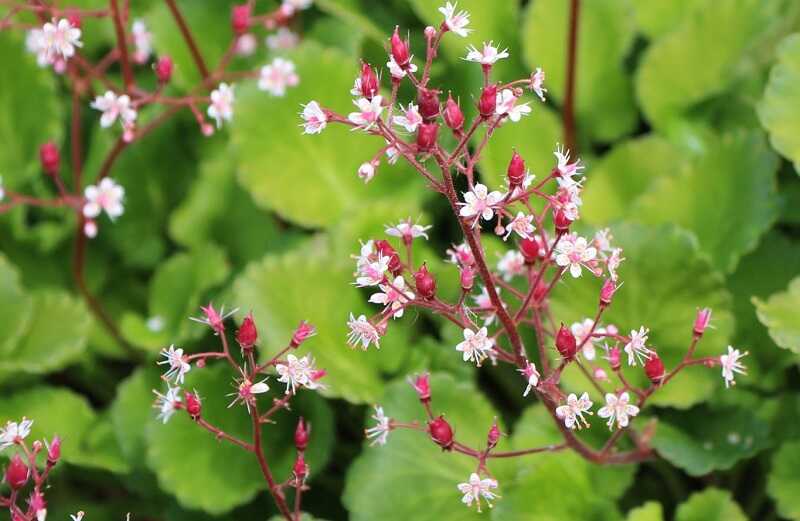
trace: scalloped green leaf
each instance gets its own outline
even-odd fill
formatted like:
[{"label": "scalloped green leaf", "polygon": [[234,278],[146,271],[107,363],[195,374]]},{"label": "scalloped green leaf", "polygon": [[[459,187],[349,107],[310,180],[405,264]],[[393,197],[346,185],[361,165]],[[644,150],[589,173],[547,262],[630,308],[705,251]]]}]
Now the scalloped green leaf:
[{"label": "scalloped green leaf", "polygon": [[712,410],[700,407],[684,413],[673,423],[659,422],[653,441],[653,446],[663,458],[694,476],[701,476],[716,470],[726,470],[732,468],[738,461],[752,457],[767,447],[769,443],[769,426],[752,412],[745,409],[728,408]]},{"label": "scalloped green leaf", "polygon": [[757,315],[762,324],[767,327],[770,336],[778,346],[792,351],[800,355],[800,320],[797,315],[800,308],[800,276],[790,282],[786,291],[773,294],[765,301],[754,296],[753,301]]},{"label": "scalloped green leaf", "polygon": [[[552,453],[541,453],[520,461],[520,470],[516,482],[498,503],[493,514],[493,519],[523,521],[553,521],[565,519],[622,520],[615,502],[633,481],[637,465],[615,466],[598,466],[585,460],[575,452],[560,451]],[[527,409],[515,427],[512,442],[513,451],[559,443],[564,440],[544,406],[538,404]],[[531,502],[531,495],[535,490],[538,499]]]},{"label": "scalloped green leaf", "polygon": [[663,513],[663,509],[660,503],[653,501],[649,501],[644,504],[629,511],[625,521],[664,521]]},{"label": "scalloped green leaf", "polygon": [[786,38],[780,45],[777,52],[777,62],[771,70],[768,83],[762,99],[758,107],[758,113],[761,123],[767,130],[770,136],[770,142],[775,149],[794,163],[795,170],[800,174],[800,129],[800,93],[796,87],[800,80],[800,34],[793,34]]},{"label": "scalloped green leaf", "polygon": [[[603,141],[613,140],[634,130],[637,122],[632,81],[623,63],[634,41],[635,23],[633,7],[629,0],[595,0],[581,4],[580,23],[580,36],[578,40],[576,82],[576,117],[579,129],[584,130],[594,138]],[[524,57],[530,68],[542,67],[546,74],[546,87],[550,96],[561,104],[565,95],[566,62],[569,3],[562,0],[538,0],[529,4],[525,12],[522,32]]]},{"label": "scalloped green leaf", "polygon": [[748,521],[747,517],[737,503],[733,500],[730,492],[711,487],[699,492],[692,494],[689,499],[679,506],[675,515],[675,521]]},{"label": "scalloped green leaf", "polygon": [[[380,519],[387,521],[414,519],[421,521],[455,521],[480,519],[481,515],[461,503],[457,484],[466,481],[475,469],[475,461],[458,454],[444,452],[428,438],[426,433],[408,429],[398,429],[390,432],[386,446],[367,446],[348,471],[343,499],[353,521],[360,521]],[[450,374],[431,374],[432,408],[435,414],[444,413],[455,431],[458,441],[474,447],[484,445],[486,435],[496,414],[488,401],[477,390],[472,383],[454,379]],[[426,417],[415,391],[403,379],[388,385],[381,403],[386,415],[400,422],[421,421]],[[510,481],[512,467],[507,461],[495,460],[489,462],[489,466],[500,485],[499,491],[502,495]],[[506,450],[502,439],[497,450]],[[367,424],[373,423],[373,419],[367,418]]]},{"label": "scalloped green leaf", "polygon": [[[295,63],[301,84],[289,90],[284,97],[275,98],[257,89],[254,84],[243,85],[237,92],[236,117],[231,127],[232,140],[238,159],[238,181],[260,207],[273,210],[286,219],[305,227],[328,227],[338,222],[347,211],[357,207],[367,200],[374,200],[385,196],[397,197],[404,187],[420,185],[416,175],[397,176],[396,167],[383,165],[374,179],[366,187],[356,174],[360,164],[371,159],[385,143],[380,139],[332,122],[320,135],[304,135],[300,126],[302,105],[314,99],[324,106],[347,115],[354,106],[349,91],[357,74],[356,63],[340,52],[308,41],[287,55]],[[318,82],[317,78],[325,78],[324,85]]]},{"label": "scalloped green leaf", "polygon": [[778,511],[781,516],[794,520],[800,520],[800,496],[796,493],[800,486],[800,476],[797,471],[800,461],[800,441],[791,441],[783,444],[772,458],[772,467],[769,474],[767,486],[767,492],[776,502]]},{"label": "scalloped green leaf", "polygon": [[759,239],[771,226],[778,216],[779,206],[776,183],[777,157],[769,149],[759,132],[729,134],[711,142],[706,152],[696,159],[688,169],[684,169],[675,175],[661,177],[649,191],[636,201],[628,214],[638,221],[651,224],[674,223],[696,234],[702,250],[709,254],[716,268],[727,273],[733,271],[742,255],[755,249]]},{"label": "scalloped green leaf", "polygon": [[18,271],[4,255],[0,255],[0,307],[3,311],[0,315],[0,329],[3,333],[3,338],[0,344],[0,352],[3,356],[14,348],[24,331],[31,317],[33,307],[31,298],[25,294],[20,279]]},{"label": "scalloped green leaf", "polygon": [[365,6],[363,1],[355,0],[316,0],[315,4],[323,11],[362,31],[367,36],[376,42],[382,43],[389,38],[391,29],[388,27],[382,27],[375,23],[374,19],[364,12],[375,7],[373,4],[369,4],[369,8]]},{"label": "scalloped green leaf", "polygon": [[352,265],[342,257],[335,257],[329,254],[328,245],[322,240],[313,240],[300,249],[280,256],[268,255],[260,262],[251,264],[233,284],[234,301],[243,311],[252,311],[257,324],[264,324],[261,344],[276,351],[285,346],[300,321],[307,320],[316,327],[318,334],[299,348],[301,352],[310,351],[319,365],[327,370],[326,383],[328,387],[326,395],[340,397],[355,403],[372,402],[384,392],[381,373],[384,368],[394,366],[406,348],[407,328],[390,326],[388,334],[382,338],[380,351],[372,347],[366,352],[348,347],[346,341],[348,330],[346,324],[350,312],[357,316],[374,312],[374,308],[368,308],[366,295],[352,286]]},{"label": "scalloped green leaf", "polygon": [[[183,507],[198,509],[214,514],[221,514],[247,502],[259,493],[266,491],[266,485],[255,457],[241,448],[220,440],[191,421],[187,414],[177,414],[165,425],[155,422],[147,424],[147,465],[157,476],[161,488],[174,496]],[[306,460],[312,469],[322,470],[329,455],[333,438],[333,422],[331,412],[327,404],[312,392],[301,392],[292,402],[292,411],[279,413],[274,418],[277,423],[263,425],[263,444],[267,459],[277,480],[282,481],[288,476],[296,453],[293,443],[293,435],[297,417],[302,416],[313,425],[313,432],[306,453]],[[212,424],[241,439],[252,440],[250,418],[242,405],[228,408],[232,378],[229,367],[222,362],[204,369],[192,371],[187,377],[186,387],[197,390],[203,399],[203,417]],[[282,385],[273,381],[273,388],[268,396],[261,400],[263,410],[272,396],[282,396]]]},{"label": "scalloped green leaf", "polygon": [[706,4],[709,0],[632,0],[634,5],[637,24],[640,30],[650,39],[655,39],[674,30],[682,24],[690,13]]},{"label": "scalloped green leaf", "polygon": [[62,135],[61,122],[64,110],[58,100],[55,76],[52,70],[38,67],[35,56],[26,52],[23,40],[11,31],[7,30],[0,33],[0,53],[6,73],[0,77],[0,112],[4,115],[0,121],[0,141],[3,145],[0,149],[0,173],[3,183],[7,188],[16,189],[39,174],[38,149],[43,142],[49,139],[60,142]]},{"label": "scalloped green leaf", "polygon": [[[625,260],[619,271],[623,285],[616,293],[612,303],[603,316],[602,323],[615,325],[624,333],[643,326],[650,328],[650,343],[658,352],[667,368],[674,367],[684,356],[691,341],[693,325],[697,308],[712,307],[715,329],[706,334],[697,347],[697,356],[716,356],[722,353],[729,342],[734,327],[730,295],[724,286],[723,279],[699,252],[696,242],[691,235],[673,226],[648,227],[632,224],[620,224],[611,228],[615,243],[624,249]],[[669,384],[655,394],[650,403],[685,408],[707,399],[721,381],[717,370],[695,367],[683,371]],[[557,320],[571,323],[595,315],[601,281],[585,276],[580,280],[569,279],[554,290],[552,308]],[[641,369],[631,369],[625,374],[628,378],[641,384],[645,382]],[[569,367],[565,377],[571,372],[579,374]],[[581,390],[587,381],[573,380],[581,383]]]},{"label": "scalloped green leaf", "polygon": [[690,114],[692,108],[701,103],[736,87],[738,81],[753,73],[770,50],[774,39],[787,31],[800,15],[800,6],[791,0],[716,0],[692,12],[681,26],[658,39],[645,51],[636,75],[637,95],[647,119],[655,126],[669,131]]}]

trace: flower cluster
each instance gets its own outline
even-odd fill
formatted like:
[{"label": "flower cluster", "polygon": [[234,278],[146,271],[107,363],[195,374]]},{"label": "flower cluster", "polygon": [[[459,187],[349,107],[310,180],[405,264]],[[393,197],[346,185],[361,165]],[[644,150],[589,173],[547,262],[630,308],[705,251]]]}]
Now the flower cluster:
[{"label": "flower cluster", "polygon": [[[527,77],[507,82],[492,79],[495,63],[510,56],[510,51],[489,41],[467,45],[464,61],[482,67],[483,87],[465,98],[476,99],[476,116],[470,124],[452,94],[443,102],[440,94],[448,89],[433,86],[430,72],[442,40],[449,34],[469,38],[470,14],[449,2],[439,10],[444,17],[440,26],[425,28],[425,60],[414,65],[409,42],[400,38],[398,27],[388,40],[387,76],[363,61],[351,92],[356,110],[345,115],[311,100],[301,112],[305,134],[318,134],[335,123],[376,137],[376,152],[360,166],[357,175],[367,183],[376,176],[385,155],[388,165],[402,158],[424,177],[431,189],[445,198],[465,240],[447,251],[445,261],[458,266],[460,294],[450,301],[437,291],[437,276],[429,263],[415,259],[415,242],[428,239],[428,227],[405,220],[386,226],[386,237],[374,237],[362,242],[355,259],[354,285],[377,290],[368,300],[382,307],[372,316],[350,314],[348,344],[366,350],[380,347],[380,340],[407,309],[414,308],[441,316],[460,330],[464,339],[452,347],[464,361],[479,367],[486,362],[513,365],[523,378],[523,396],[535,395],[546,407],[564,435],[564,444],[503,454],[494,452],[500,435],[496,425],[489,430],[486,447],[471,447],[459,442],[444,415],[433,416],[429,379],[426,374],[410,380],[425,410],[429,438],[441,448],[475,457],[477,466],[466,482],[457,485],[465,504],[479,506],[496,500],[498,484],[485,467],[488,456],[504,457],[569,448],[596,463],[625,463],[649,458],[653,450],[644,440],[628,451],[615,450],[620,434],[612,434],[606,447],[597,451],[578,437],[577,431],[590,425],[589,418],[596,414],[614,431],[629,428],[650,397],[690,365],[720,366],[726,387],[745,371],[740,359],[746,354],[730,347],[722,357],[696,357],[694,352],[712,316],[709,309],[700,310],[684,359],[668,370],[650,339],[650,329],[642,324],[625,336],[616,324],[604,323],[603,316],[623,283],[619,270],[626,258],[608,228],[590,234],[580,233],[573,224],[580,219],[586,166],[565,147],[556,143],[551,171],[536,178],[518,152],[511,150],[504,186],[492,187],[478,180],[476,167],[496,128],[533,114],[533,104],[545,100],[545,73],[539,67]],[[548,301],[561,282],[586,276],[601,279],[596,314],[568,325],[557,323]],[[400,428],[420,429],[418,422],[403,423],[389,417],[382,407],[375,406],[374,425],[365,432],[373,445],[386,445],[391,431]],[[592,388],[575,393],[563,390],[562,371],[571,364],[579,367]],[[487,257],[482,236],[491,232],[502,238],[507,248],[495,263]],[[537,349],[531,353],[523,343],[523,330],[535,332]],[[403,83],[415,91],[415,99],[399,100]],[[595,410],[591,395],[604,398],[605,404]],[[630,383],[644,380],[634,374],[642,371],[648,385]],[[526,90],[532,92],[533,99],[524,100]],[[381,77],[389,79],[389,85],[381,85]]]}]

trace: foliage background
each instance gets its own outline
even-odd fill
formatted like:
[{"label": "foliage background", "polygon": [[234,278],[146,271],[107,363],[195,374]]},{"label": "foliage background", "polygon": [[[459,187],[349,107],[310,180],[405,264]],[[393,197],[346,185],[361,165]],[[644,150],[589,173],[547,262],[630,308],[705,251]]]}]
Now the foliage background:
[{"label": "foliage background", "polygon": [[[270,98],[250,84],[237,85],[236,117],[230,128],[206,140],[187,112],[124,153],[111,175],[126,188],[126,214],[113,225],[106,222],[90,247],[88,273],[91,288],[108,307],[137,356],[122,351],[93,318],[75,292],[69,270],[75,219],[63,211],[18,209],[0,218],[0,422],[25,415],[36,419],[35,436],[63,435],[65,464],[55,475],[48,497],[53,520],[81,508],[94,520],[117,519],[130,510],[141,520],[268,519],[272,508],[252,461],[179,418],[164,427],[155,423],[150,405],[157,374],[153,362],[160,348],[173,342],[191,350],[214,341],[206,331],[185,319],[208,300],[253,310],[266,346],[279,349],[301,317],[313,321],[321,332],[308,346],[329,373],[327,399],[306,395],[297,409],[314,423],[310,460],[313,478],[305,509],[322,519],[471,519],[478,516],[459,505],[455,485],[469,475],[469,461],[441,453],[415,433],[397,433],[383,449],[364,448],[361,431],[371,403],[382,402],[390,415],[407,420],[419,416],[404,375],[425,369],[434,370],[434,409],[446,411],[461,438],[478,441],[497,415],[511,435],[501,443],[509,447],[546,442],[553,434],[539,407],[522,399],[519,378],[509,369],[465,367],[452,349],[457,333],[436,318],[410,315],[394,325],[380,352],[351,352],[344,343],[346,313],[367,311],[366,296],[350,285],[350,252],[389,223],[408,216],[436,225],[424,256],[437,274],[444,292],[456,293],[456,272],[438,260],[458,234],[445,206],[405,166],[385,167],[368,187],[354,173],[375,145],[368,138],[332,127],[317,137],[300,136],[298,111],[311,98],[345,112],[359,57],[383,65],[385,41],[396,23],[410,30],[416,56],[423,55],[421,29],[439,22],[438,3],[425,0],[318,0],[302,18],[303,45],[288,53],[299,69],[301,84],[281,99]],[[695,520],[800,519],[800,395],[800,318],[800,4],[794,0],[584,0],[579,47],[577,118],[581,155],[588,167],[583,218],[589,227],[611,226],[626,249],[625,286],[610,315],[621,327],[651,326],[655,345],[676,356],[688,342],[695,308],[712,305],[718,328],[704,340],[710,353],[720,353],[728,342],[750,350],[750,376],[725,392],[717,375],[695,370],[661,399],[655,445],[663,457],[634,467],[597,468],[569,454],[541,455],[493,467],[504,488],[491,519]],[[468,107],[480,83],[480,68],[460,61],[466,45],[493,38],[512,53],[497,69],[506,80],[524,76],[538,65],[546,69],[550,101],[521,122],[501,128],[480,165],[481,178],[497,188],[513,145],[540,175],[550,169],[554,144],[561,140],[567,1],[462,0],[476,30],[468,39],[448,38],[432,83],[450,86]],[[68,98],[61,82],[24,52],[22,36],[0,32],[0,172],[7,187],[44,195],[51,190],[37,163],[37,146],[52,137],[68,150]],[[155,50],[176,58],[175,92],[194,82],[194,67],[163,3],[138,0],[131,5],[155,35]],[[210,62],[220,57],[230,36],[228,0],[180,2]],[[209,414],[235,432],[248,424],[240,410],[223,413],[230,384],[226,373],[214,369],[191,372],[187,383],[205,396]],[[585,280],[566,283],[557,291],[559,316],[575,320],[590,310],[597,288]],[[89,180],[113,142],[88,107],[83,116]],[[267,433],[279,476],[291,466],[292,414]],[[100,56],[112,45],[111,28],[89,22],[85,30],[86,52]],[[242,69],[266,61],[264,47]],[[91,7],[100,0],[75,1]]]}]

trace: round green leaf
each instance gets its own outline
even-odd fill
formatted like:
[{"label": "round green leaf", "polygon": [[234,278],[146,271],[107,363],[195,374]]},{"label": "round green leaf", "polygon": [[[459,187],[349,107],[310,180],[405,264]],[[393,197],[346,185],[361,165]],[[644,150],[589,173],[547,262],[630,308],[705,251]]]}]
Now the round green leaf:
[{"label": "round green leaf", "polygon": [[800,474],[796,471],[800,465],[800,441],[784,443],[775,454],[772,461],[772,468],[769,474],[767,489],[770,496],[776,501],[779,513],[784,517],[794,520],[800,520],[800,496],[796,493],[800,487]]},{"label": "round green leaf", "polygon": [[763,325],[767,327],[770,336],[778,346],[800,354],[800,320],[798,320],[798,311],[800,307],[800,276],[791,281],[786,291],[774,294],[764,301],[758,298],[753,298],[753,302],[756,307],[757,316]]},{"label": "round green leaf", "polygon": [[[186,413],[177,414],[166,425],[155,423],[149,425],[147,435],[147,464],[157,475],[161,488],[174,495],[180,504],[187,508],[201,509],[213,514],[221,514],[249,501],[259,492],[266,490],[266,485],[254,455],[233,444],[220,440],[191,421]],[[276,424],[263,425],[263,444],[268,461],[277,481],[281,482],[288,476],[295,457],[293,435],[297,417],[303,415],[315,428],[305,456],[310,467],[321,471],[329,453],[332,440],[332,417],[327,405],[311,393],[302,393],[292,400],[292,413],[280,413],[275,416]],[[196,389],[203,399],[203,418],[226,432],[245,440],[251,440],[251,421],[243,406],[227,407],[231,399],[227,395],[232,389],[230,368],[223,362],[206,369],[192,371],[187,379],[187,388]],[[267,398],[262,398],[262,410],[268,407],[269,397],[282,395],[281,385],[273,382],[273,388]]]},{"label": "round green leaf", "polygon": [[[354,521],[381,519],[387,521],[414,519],[421,521],[448,521],[480,519],[474,507],[470,510],[460,502],[461,496],[456,485],[467,480],[476,467],[476,461],[456,453],[445,453],[422,432],[406,429],[398,429],[390,432],[386,446],[367,446],[348,471],[343,501]],[[435,414],[444,413],[455,432],[457,440],[473,447],[484,446],[487,433],[492,424],[495,413],[488,402],[471,383],[457,380],[447,374],[433,374],[431,378],[432,399],[431,406]],[[400,422],[423,421],[425,414],[413,389],[404,381],[398,381],[388,386],[381,404],[386,415]],[[499,482],[500,495],[509,483],[509,461],[496,460],[488,463],[494,476]],[[497,450],[506,450],[503,440]]]},{"label": "round green leaf", "polygon": [[[633,99],[633,86],[629,75],[623,67],[623,62],[633,43],[635,32],[634,12],[630,0],[595,0],[581,3],[575,94],[578,128],[586,131],[594,138],[605,141],[613,140],[634,130],[637,120]],[[529,68],[542,67],[546,74],[546,87],[550,96],[560,103],[565,97],[567,39],[570,3],[562,0],[538,0],[529,4],[524,18],[523,33],[524,55]]]},{"label": "round green leaf", "polygon": [[796,171],[800,174],[800,129],[800,93],[796,87],[800,79],[800,34],[793,34],[785,39],[778,48],[778,60],[770,72],[769,82],[759,105],[758,113],[762,124],[769,133],[772,146],[783,155],[794,163]]},{"label": "round green leaf", "polygon": [[707,0],[632,0],[634,5],[637,24],[639,28],[648,38],[655,39],[679,27],[691,12],[707,3]]},{"label": "round green leaf", "polygon": [[0,316],[0,329],[3,333],[3,338],[0,342],[0,354],[4,355],[14,349],[24,331],[31,316],[32,306],[31,298],[25,294],[20,282],[20,277],[18,271],[7,259],[4,255],[0,255],[0,309],[4,309]]},{"label": "round green leaf", "polygon": [[747,521],[747,517],[736,502],[732,498],[730,492],[708,487],[704,491],[695,493],[685,502],[678,507],[675,517],[675,521]]},{"label": "round green leaf", "polygon": [[626,520],[629,521],[663,521],[663,509],[660,503],[649,501],[648,502],[639,507],[635,508],[628,512]]},{"label": "round green leaf", "polygon": [[[712,269],[707,260],[699,255],[696,243],[689,234],[672,226],[646,227],[629,224],[623,224],[611,228],[616,244],[623,248],[625,260],[620,269],[620,278],[624,283],[615,295],[611,305],[603,316],[602,323],[616,325],[623,334],[643,326],[650,328],[650,344],[659,354],[667,368],[673,367],[683,358],[691,341],[693,325],[697,309],[703,307],[712,307],[714,329],[708,332],[697,346],[697,356],[716,356],[722,353],[728,344],[733,328],[730,296],[724,287],[722,277]],[[718,371],[700,367],[693,367],[683,371],[653,396],[651,403],[685,408],[709,398],[719,378]],[[585,277],[577,280],[568,279],[554,290],[552,307],[556,320],[570,323],[595,315],[601,281]],[[627,372],[627,377],[642,384],[646,381],[640,369]]]}]

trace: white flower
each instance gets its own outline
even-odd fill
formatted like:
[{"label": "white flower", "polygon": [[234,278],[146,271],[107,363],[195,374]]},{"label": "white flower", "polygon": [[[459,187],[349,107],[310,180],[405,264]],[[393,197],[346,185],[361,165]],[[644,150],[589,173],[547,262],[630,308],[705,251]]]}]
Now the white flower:
[{"label": "white flower", "polygon": [[372,180],[375,174],[375,165],[371,162],[365,162],[360,165],[357,173],[358,177],[366,183]]},{"label": "white flower", "polygon": [[256,36],[251,33],[246,33],[241,35],[236,39],[235,48],[236,54],[240,56],[251,56],[257,50],[258,44]]},{"label": "white flower", "polygon": [[84,511],[80,511],[75,514],[70,514],[71,520],[74,521],[82,521],[85,515]]},{"label": "white flower", "polygon": [[388,435],[391,429],[390,423],[391,419],[385,416],[382,406],[374,406],[375,412],[371,417],[378,423],[374,426],[365,430],[366,436],[367,438],[372,440],[370,444],[371,446],[378,445],[386,445]]},{"label": "white flower", "polygon": [[[592,331],[593,320],[586,317],[583,321],[574,323],[569,327],[576,339],[577,345],[583,344],[582,352],[585,359],[590,360],[594,360],[596,356],[596,349],[595,342],[599,342],[601,337],[595,337],[589,336]],[[593,334],[602,335],[606,333],[605,329],[601,327],[596,327]]]},{"label": "white flower", "polygon": [[350,331],[347,340],[347,344],[354,348],[360,343],[362,349],[366,351],[372,342],[379,349],[380,334],[376,328],[369,322],[365,315],[361,315],[356,319],[352,313],[347,324]]},{"label": "white flower", "polygon": [[502,240],[506,241],[512,233],[515,233],[521,237],[526,239],[530,239],[530,234],[534,232],[535,228],[532,223],[533,219],[533,215],[526,216],[523,212],[518,212],[516,217],[505,226],[506,233]]},{"label": "white flower", "polygon": [[281,27],[273,34],[267,36],[265,40],[267,47],[273,50],[288,50],[297,46],[299,42],[299,38],[297,34],[285,27]]},{"label": "white flower", "polygon": [[291,16],[298,11],[308,9],[312,4],[314,0],[283,0],[280,8],[282,13],[286,16]]},{"label": "white flower", "polygon": [[396,226],[387,226],[386,231],[387,235],[401,238],[405,241],[409,242],[414,239],[420,237],[427,239],[429,238],[426,231],[433,227],[430,225],[425,226],[411,223],[411,219],[410,218],[404,221],[400,221]]},{"label": "white flower", "polygon": [[102,128],[108,128],[119,118],[124,128],[131,125],[137,120],[137,111],[131,107],[131,101],[129,96],[125,94],[118,96],[112,91],[108,90],[101,96],[96,97],[90,106],[93,108],[102,112],[100,123]]},{"label": "white flower", "polygon": [[30,433],[33,422],[33,420],[29,420],[24,417],[19,423],[9,421],[4,428],[0,429],[0,451],[1,451],[25,439]]},{"label": "white flower", "polygon": [[271,63],[262,67],[260,71],[260,77],[258,83],[258,88],[262,90],[267,91],[274,96],[281,97],[285,95],[287,87],[293,87],[299,84],[299,78],[295,71],[295,66],[293,62],[282,58],[275,58]]},{"label": "white flower", "polygon": [[612,252],[613,249],[610,242],[614,239],[609,228],[599,229],[595,234],[594,239],[594,244],[597,249],[600,253]]},{"label": "white flower", "polygon": [[361,268],[377,259],[377,256],[373,240],[368,240],[366,243],[362,242],[358,255],[351,255],[351,258],[356,260],[357,271],[361,272]]},{"label": "white flower", "polygon": [[570,164],[570,153],[562,145],[558,145],[554,153],[554,154],[557,159],[557,168],[560,176],[558,181],[561,186],[568,186],[577,182],[571,178],[575,175],[582,175],[581,171],[585,168],[578,159]]},{"label": "white flower", "polygon": [[399,152],[394,146],[390,146],[386,148],[385,152],[387,159],[388,164],[393,165],[398,161],[399,157]]},{"label": "white flower", "polygon": [[59,57],[67,60],[75,54],[75,47],[82,47],[82,42],[80,41],[81,33],[80,29],[72,26],[66,18],[61,18],[57,23],[55,19],[50,22],[44,24],[41,31],[41,45],[49,62],[53,62]]},{"label": "white flower", "polygon": [[525,259],[521,252],[517,250],[510,250],[504,254],[498,262],[497,269],[501,274],[504,280],[509,281],[515,276],[524,274],[526,270]]},{"label": "white flower", "polygon": [[5,190],[3,186],[2,177],[3,176],[0,176],[0,201],[2,201],[5,197]]},{"label": "white flower", "polygon": [[496,114],[501,115],[508,114],[508,119],[514,122],[518,122],[524,115],[528,115],[532,110],[530,107],[528,102],[516,105],[517,98],[511,89],[505,89],[496,94]]},{"label": "white flower", "polygon": [[468,328],[463,330],[464,341],[456,345],[456,350],[463,353],[463,361],[473,361],[478,367],[489,354],[493,350],[494,341],[488,338],[488,333],[486,327],[482,327],[477,333]]},{"label": "white flower", "polygon": [[389,70],[392,77],[396,79],[403,79],[407,74],[407,70],[413,73],[417,71],[417,66],[410,61],[412,57],[410,57],[405,69],[400,67],[395,60],[393,56],[390,55],[389,60],[386,64]]},{"label": "white flower", "polygon": [[237,391],[228,395],[229,396],[235,396],[234,400],[227,406],[229,408],[240,402],[245,405],[249,414],[251,406],[256,403],[256,395],[266,393],[270,388],[266,382],[266,378],[260,382],[254,383],[245,378],[239,382]]},{"label": "white flower", "polygon": [[422,117],[419,112],[417,105],[410,103],[404,110],[403,108],[404,116],[394,116],[393,119],[394,124],[404,127],[409,132],[415,132],[419,126],[423,121]]},{"label": "white flower", "polygon": [[611,253],[606,263],[609,274],[611,277],[612,281],[616,282],[618,278],[617,270],[620,265],[625,258],[621,256],[623,250],[620,248],[615,248]]},{"label": "white flower", "polygon": [[48,55],[47,48],[45,44],[43,30],[36,28],[38,29],[32,29],[27,32],[25,44],[28,51],[29,52],[36,55],[37,59],[37,64],[41,67],[45,67],[51,63],[50,57]]},{"label": "white flower", "polygon": [[477,50],[474,46],[467,47],[468,53],[464,60],[480,63],[483,65],[492,65],[500,59],[506,58],[509,56],[508,49],[501,51],[496,47],[493,46],[493,41],[487,42],[489,43],[484,42],[482,51]]},{"label": "white flower", "polygon": [[185,375],[191,370],[191,365],[186,361],[186,357],[182,348],[176,349],[174,345],[172,345],[167,349],[163,349],[160,353],[165,359],[156,363],[159,365],[167,365],[170,367],[164,375],[167,380],[174,377],[176,384],[183,384]]},{"label": "white flower", "polygon": [[644,364],[644,360],[649,360],[654,352],[645,346],[648,340],[649,330],[642,325],[639,330],[631,330],[630,337],[630,341],[625,345],[624,350],[628,356],[628,364],[631,366],[637,366],[637,361],[641,364]]},{"label": "white flower", "polygon": [[292,354],[288,354],[286,364],[280,363],[276,364],[276,370],[279,375],[278,381],[286,384],[285,394],[292,394],[296,393],[297,387],[306,387],[310,389],[314,389],[320,386],[314,377],[317,371],[313,357],[309,354],[299,358]]},{"label": "white flower", "polygon": [[622,392],[619,396],[609,393],[605,394],[606,405],[598,411],[598,416],[602,418],[608,418],[607,424],[612,431],[615,420],[619,428],[625,428],[629,423],[629,418],[635,416],[640,412],[637,406],[629,404],[630,395],[626,392]]},{"label": "white flower", "polygon": [[[488,326],[492,324],[496,318],[496,311],[486,288],[482,286],[481,291],[478,295],[472,297],[475,304],[479,309],[484,318],[484,325]],[[499,296],[500,291],[498,287],[497,292]]]},{"label": "white flower", "polygon": [[384,282],[385,274],[388,269],[391,258],[378,253],[376,259],[363,263],[359,262],[357,269],[355,286],[359,287],[374,286]]},{"label": "white flower", "polygon": [[387,310],[391,309],[393,318],[402,318],[404,311],[404,305],[415,298],[415,294],[406,288],[405,281],[402,276],[397,276],[391,284],[380,284],[379,287],[382,292],[371,295],[369,302],[384,305]]},{"label": "white flower", "polygon": [[301,115],[304,121],[302,125],[304,128],[304,134],[319,134],[327,126],[327,116],[316,101],[310,101],[308,104],[304,105]]},{"label": "white flower", "polygon": [[582,266],[595,259],[596,255],[596,249],[588,245],[588,241],[583,237],[579,237],[574,235],[570,235],[562,238],[556,246],[555,259],[558,265],[564,267],[569,266],[570,274],[575,278],[580,277],[582,272]]},{"label": "white flower", "polygon": [[457,485],[458,490],[463,494],[462,502],[471,508],[473,502],[477,504],[477,508],[480,513],[481,510],[481,499],[485,500],[491,509],[492,505],[491,501],[500,496],[490,491],[498,487],[498,482],[490,478],[481,479],[477,473],[472,473],[468,481]]},{"label": "white flower", "polygon": [[223,121],[231,121],[233,117],[233,106],[235,98],[234,93],[233,86],[226,83],[220,83],[217,89],[213,90],[210,95],[211,103],[207,110],[207,114],[216,121],[217,128],[221,127]]},{"label": "white flower", "polygon": [[542,69],[537,67],[536,72],[532,75],[531,80],[531,88],[544,103],[545,99],[545,93],[548,89],[542,88],[545,80],[545,73]]},{"label": "white flower", "polygon": [[452,4],[448,1],[445,6],[438,9],[444,16],[447,29],[462,37],[466,37],[471,30],[466,28],[469,23],[469,14],[467,11],[463,10],[456,12],[457,4],[458,3]]},{"label": "white flower", "polygon": [[157,416],[165,425],[167,423],[174,413],[182,407],[182,399],[180,395],[181,388],[168,386],[167,393],[163,394],[153,389],[153,391],[157,398],[154,407],[160,410]]},{"label": "white flower", "polygon": [[472,266],[475,262],[471,249],[468,244],[465,242],[458,245],[453,245],[453,247],[446,250],[446,252],[449,258],[448,262],[461,266]]},{"label": "white flower", "polygon": [[84,193],[86,201],[83,207],[83,213],[86,218],[93,219],[99,216],[103,210],[112,220],[122,215],[124,211],[123,202],[125,192],[123,187],[115,182],[110,178],[106,177],[100,181],[99,185],[90,185],[85,188]]},{"label": "white flower", "polygon": [[144,22],[140,18],[133,21],[131,31],[134,42],[135,49],[133,57],[136,62],[140,64],[146,63],[152,52],[152,34],[148,31]]},{"label": "white flower", "polygon": [[584,392],[579,399],[574,393],[568,395],[566,405],[558,406],[555,411],[557,416],[564,421],[565,426],[570,429],[581,428],[590,426],[588,422],[583,415],[584,413],[593,414],[590,410],[593,404],[589,399],[588,393]]},{"label": "white flower", "polygon": [[369,100],[363,97],[353,101],[353,102],[359,110],[358,112],[353,112],[348,115],[348,119],[364,130],[368,130],[374,126],[378,121],[383,110],[382,101],[382,97],[378,95]]},{"label": "white flower", "polygon": [[523,393],[523,397],[526,397],[529,393],[531,389],[535,388],[538,384],[540,378],[540,374],[537,369],[535,365],[531,362],[527,361],[525,368],[516,370],[519,372],[526,378],[527,382],[527,387]]},{"label": "white flower", "polygon": [[477,224],[480,219],[491,220],[494,215],[494,207],[503,199],[503,195],[498,191],[489,192],[485,185],[477,183],[472,191],[464,193],[464,203],[458,203],[462,207],[460,210],[460,216],[469,218],[474,217],[473,227]]},{"label": "white flower", "polygon": [[720,356],[720,362],[722,369],[722,376],[724,380],[726,388],[736,384],[735,379],[735,373],[746,375],[746,367],[738,360],[749,354],[746,352],[741,352],[731,346],[728,346],[727,353]]}]

